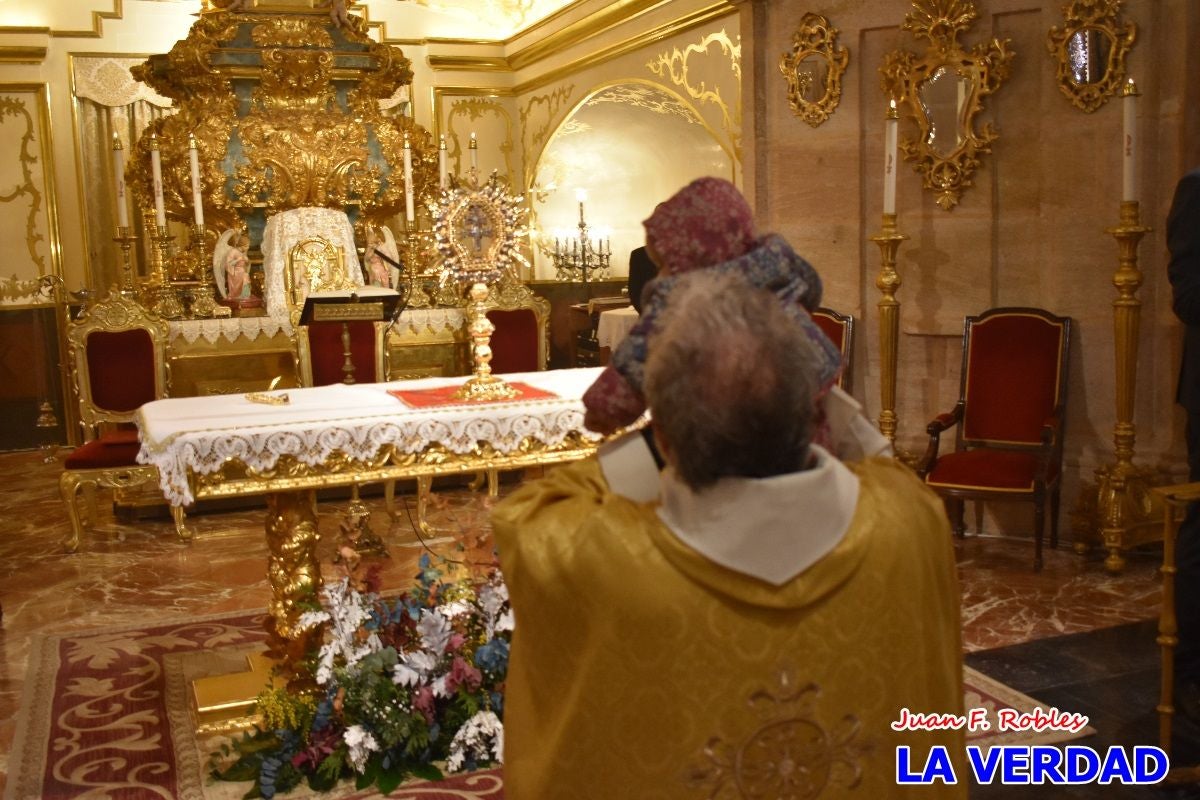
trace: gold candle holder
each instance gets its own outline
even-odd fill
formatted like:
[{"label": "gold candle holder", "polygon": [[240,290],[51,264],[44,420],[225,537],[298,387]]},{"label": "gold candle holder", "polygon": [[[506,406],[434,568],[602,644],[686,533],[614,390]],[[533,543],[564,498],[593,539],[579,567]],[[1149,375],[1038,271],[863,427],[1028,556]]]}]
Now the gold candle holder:
[{"label": "gold candle holder", "polygon": [[879,427],[884,436],[894,445],[898,417],[895,412],[899,329],[899,303],[895,295],[901,285],[901,279],[896,269],[896,257],[900,243],[910,237],[898,231],[897,214],[884,214],[882,218],[882,231],[869,239],[879,245],[881,253],[881,268],[876,284],[882,295],[877,305],[879,315],[881,380],[880,384],[881,402],[879,418]]},{"label": "gold candle holder", "polygon": [[405,243],[405,265],[409,287],[409,292],[406,299],[406,306],[410,308],[430,308],[433,304],[432,299],[421,283],[420,276],[420,268],[422,247],[421,234],[416,228],[416,223],[412,222],[406,232]]},{"label": "gold candle holder", "polygon": [[1116,422],[1113,435],[1115,462],[1096,469],[1095,508],[1091,529],[1099,531],[1104,547],[1109,551],[1104,564],[1112,573],[1124,569],[1123,550],[1159,538],[1159,505],[1149,490],[1157,482],[1154,470],[1134,465],[1136,430],[1133,420],[1135,399],[1141,303],[1136,294],[1142,282],[1142,274],[1138,267],[1137,248],[1142,237],[1152,230],[1140,224],[1139,202],[1122,201],[1119,224],[1105,230],[1117,240],[1120,261],[1112,280],[1118,296],[1113,300]]},{"label": "gold candle holder", "polygon": [[132,248],[138,237],[133,234],[131,226],[119,226],[113,239],[120,246],[122,253],[122,273],[121,294],[127,297],[134,297],[137,293],[137,288],[135,284],[132,254]]},{"label": "gold candle holder", "polygon": [[161,317],[168,319],[177,319],[183,317],[184,309],[170,281],[167,271],[170,259],[173,239],[170,235],[166,226],[155,226],[151,235],[152,249],[152,270],[149,280],[144,288],[146,305]]},{"label": "gold candle holder", "polygon": [[488,285],[482,282],[475,282],[469,291],[468,322],[468,333],[472,341],[471,351],[474,363],[474,373],[454,395],[458,399],[485,401],[516,398],[518,392],[497,376],[491,374],[490,362],[492,357],[489,339],[495,328],[486,315],[487,307],[486,302],[490,293]]},{"label": "gold candle holder", "polygon": [[194,317],[212,318],[217,307],[215,277],[210,263],[206,245],[206,229],[204,225],[194,224],[189,227],[190,235],[190,243],[198,274],[194,275],[199,281],[199,285],[193,289],[191,312]]}]

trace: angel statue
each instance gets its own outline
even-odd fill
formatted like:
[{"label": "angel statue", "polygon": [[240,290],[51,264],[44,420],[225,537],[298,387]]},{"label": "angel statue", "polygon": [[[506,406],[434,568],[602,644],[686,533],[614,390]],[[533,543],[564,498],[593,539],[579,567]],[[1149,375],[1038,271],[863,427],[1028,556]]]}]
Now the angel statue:
[{"label": "angel statue", "polygon": [[244,230],[228,229],[219,236],[213,250],[213,270],[218,290],[225,301],[234,301],[230,305],[250,305],[254,299],[251,292],[250,265],[248,256],[249,238]]},{"label": "angel statue", "polygon": [[393,234],[386,225],[367,225],[366,244],[364,255],[367,282],[371,285],[387,288],[396,288],[400,278],[398,248]]}]

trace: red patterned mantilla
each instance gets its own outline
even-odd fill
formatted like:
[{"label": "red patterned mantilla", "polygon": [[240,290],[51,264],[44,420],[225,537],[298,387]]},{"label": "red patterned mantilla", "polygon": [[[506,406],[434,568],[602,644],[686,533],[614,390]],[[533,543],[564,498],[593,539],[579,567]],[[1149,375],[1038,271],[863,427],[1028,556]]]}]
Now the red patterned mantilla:
[{"label": "red patterned mantilla", "polygon": [[426,408],[446,406],[464,406],[488,403],[511,402],[559,398],[555,393],[534,387],[522,382],[511,382],[506,384],[517,391],[516,397],[497,399],[465,400],[454,396],[461,387],[453,385],[429,389],[411,390],[390,390],[388,393],[411,407],[418,408]]}]

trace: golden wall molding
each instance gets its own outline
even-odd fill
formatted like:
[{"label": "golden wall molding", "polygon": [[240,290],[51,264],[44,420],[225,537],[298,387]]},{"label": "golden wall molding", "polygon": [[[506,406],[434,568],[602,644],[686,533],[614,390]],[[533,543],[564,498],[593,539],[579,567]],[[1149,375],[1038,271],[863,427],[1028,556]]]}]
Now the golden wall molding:
[{"label": "golden wall molding", "polygon": [[723,1],[696,10],[679,18],[642,32],[622,41],[574,60],[516,86],[515,93],[522,95],[544,87],[586,69],[594,67],[647,46],[708,23],[738,13],[736,8]]},{"label": "golden wall molding", "polygon": [[[646,65],[649,70],[685,91],[699,105],[711,104],[720,110],[725,133],[731,143],[735,160],[741,162],[741,136],[740,123],[742,110],[740,89],[741,83],[741,42],[735,44],[724,29],[717,32],[706,35],[697,43],[690,44],[682,50],[676,47],[669,53],[663,52]],[[689,78],[689,62],[694,57],[700,56],[707,58],[713,44],[720,48],[720,53],[728,58],[736,94],[732,110],[721,93],[721,86],[709,86],[705,81],[695,82]]]},{"label": "golden wall molding", "polygon": [[[560,118],[558,113],[571,97],[575,88],[574,84],[562,85],[547,93],[529,98],[519,113],[520,128],[522,133],[523,152],[526,156],[526,185],[530,185],[533,177],[527,166],[534,161],[532,154],[541,150]],[[535,112],[539,120],[535,123]]]},{"label": "golden wall molding", "polygon": [[40,63],[45,60],[48,48],[44,46],[20,45],[0,45],[0,64]]},{"label": "golden wall molding", "polygon": [[459,174],[464,174],[469,165],[463,163],[464,141],[456,124],[461,120],[468,123],[477,122],[489,116],[502,121],[504,135],[498,144],[490,143],[486,146],[488,150],[498,150],[502,155],[505,167],[505,177],[511,184],[515,183],[517,175],[512,159],[514,148],[514,128],[512,115],[496,96],[476,96],[451,99],[445,118],[445,126],[448,152],[447,157],[455,166],[455,171]]},{"label": "golden wall molding", "polygon": [[493,72],[497,71],[510,72],[512,69],[507,59],[502,56],[439,55],[430,55],[427,60],[431,68],[435,71]]},{"label": "golden wall molding", "polygon": [[[0,119],[13,118],[23,127],[13,140],[6,141],[0,151],[16,161],[14,173],[21,177],[13,185],[0,188],[0,214],[24,217],[24,247],[29,259],[11,258],[4,269],[16,280],[34,280],[45,275],[61,276],[61,257],[49,110],[48,86],[44,84],[0,83]],[[9,251],[15,255],[18,248],[14,247]]]},{"label": "golden wall molding", "polygon": [[509,62],[514,70],[522,69],[614,28],[630,19],[647,11],[667,4],[670,0],[620,0],[605,6],[598,12],[538,38],[530,45],[515,52],[509,58]]}]

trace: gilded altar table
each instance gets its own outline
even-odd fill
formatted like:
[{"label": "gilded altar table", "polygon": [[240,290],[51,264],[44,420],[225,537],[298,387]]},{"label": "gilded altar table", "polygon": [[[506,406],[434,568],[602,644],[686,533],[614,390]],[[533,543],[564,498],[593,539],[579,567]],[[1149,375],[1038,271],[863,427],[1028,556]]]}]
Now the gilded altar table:
[{"label": "gilded altar table", "polygon": [[[158,467],[163,494],[177,511],[199,499],[258,494],[268,495],[266,531],[270,553],[268,571],[272,591],[273,645],[296,658],[307,645],[297,625],[301,602],[311,597],[320,584],[320,568],[316,556],[317,535],[310,494],[314,489],[416,477],[423,489],[434,476],[552,464],[581,458],[593,452],[599,439],[583,428],[582,394],[598,375],[597,369],[573,369],[504,376],[551,394],[547,398],[415,409],[408,406],[388,392],[460,385],[464,378],[434,378],[378,384],[335,385],[282,392],[165,399],[145,404],[137,417],[141,440],[138,462]],[[286,397],[287,403],[261,402]]]}]

